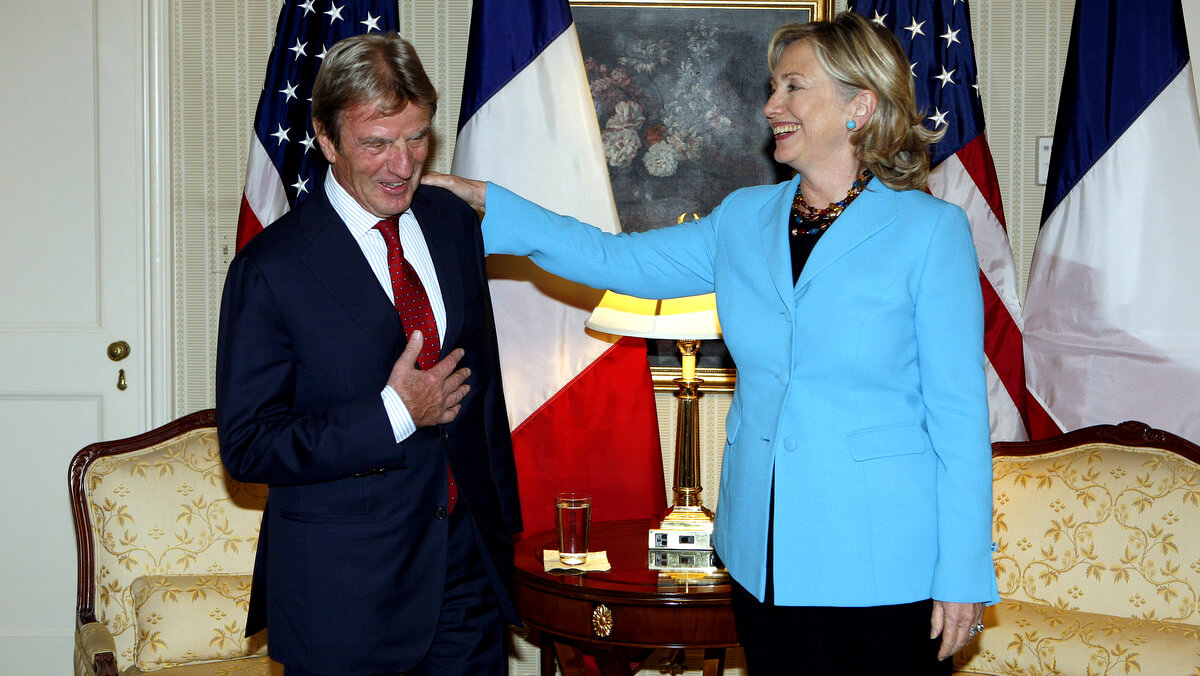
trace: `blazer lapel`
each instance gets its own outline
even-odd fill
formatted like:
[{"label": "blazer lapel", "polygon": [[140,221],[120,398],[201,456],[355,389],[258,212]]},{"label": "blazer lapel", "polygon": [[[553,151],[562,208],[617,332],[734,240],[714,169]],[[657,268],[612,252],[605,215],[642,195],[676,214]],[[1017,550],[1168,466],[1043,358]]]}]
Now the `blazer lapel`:
[{"label": "blazer lapel", "polygon": [[456,342],[462,327],[465,301],[462,278],[465,263],[462,259],[463,244],[446,235],[447,229],[441,226],[440,220],[446,218],[419,189],[414,196],[412,211],[419,224],[435,268],[446,313],[445,335],[441,336],[441,356],[445,356]]},{"label": "blazer lapel", "polygon": [[363,255],[360,247],[331,206],[323,190],[316,190],[306,203],[302,222],[311,244],[299,255],[302,261],[362,328],[390,352],[395,349],[397,339],[403,334],[399,317]]},{"label": "blazer lapel", "polygon": [[837,219],[821,237],[813,249],[795,286],[795,293],[801,293],[809,282],[835,261],[895,220],[895,192],[883,185],[878,178],[873,178],[866,188]]},{"label": "blazer lapel", "polygon": [[791,203],[800,179],[798,174],[783,187],[782,191],[773,199],[766,202],[760,209],[757,220],[759,224],[761,241],[765,251],[764,258],[767,262],[767,271],[783,303],[790,318],[794,290],[792,276],[790,248],[787,237],[787,228],[790,218]]}]

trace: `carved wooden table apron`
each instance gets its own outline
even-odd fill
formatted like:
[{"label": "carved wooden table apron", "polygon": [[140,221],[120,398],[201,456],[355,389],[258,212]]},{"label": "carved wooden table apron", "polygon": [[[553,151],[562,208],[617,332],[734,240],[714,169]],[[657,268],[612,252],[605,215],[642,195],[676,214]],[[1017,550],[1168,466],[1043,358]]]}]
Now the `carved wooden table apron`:
[{"label": "carved wooden table apron", "polygon": [[647,567],[649,520],[593,522],[589,550],[606,551],[612,567],[611,571],[576,574],[544,572],[542,549],[558,549],[554,530],[527,536],[516,547],[516,589],[518,609],[525,623],[543,632],[541,674],[553,676],[556,655],[564,676],[584,676],[583,652],[594,654],[604,675],[629,675],[628,649],[699,648],[705,649],[704,676],[718,676],[723,672],[725,649],[738,645],[728,584],[698,585],[662,578]]}]

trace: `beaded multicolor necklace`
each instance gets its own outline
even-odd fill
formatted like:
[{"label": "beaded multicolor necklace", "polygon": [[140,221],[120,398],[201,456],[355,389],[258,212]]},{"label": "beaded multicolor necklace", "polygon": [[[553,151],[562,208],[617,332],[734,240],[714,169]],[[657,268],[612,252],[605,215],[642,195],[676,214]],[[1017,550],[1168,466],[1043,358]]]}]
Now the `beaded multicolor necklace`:
[{"label": "beaded multicolor necklace", "polygon": [[831,203],[823,209],[816,209],[807,204],[802,195],[802,189],[798,184],[791,211],[790,234],[794,236],[819,234],[825,231],[845,209],[866,187],[873,175],[869,169],[864,169],[856,178],[855,182],[847,192],[846,197],[836,202]]}]

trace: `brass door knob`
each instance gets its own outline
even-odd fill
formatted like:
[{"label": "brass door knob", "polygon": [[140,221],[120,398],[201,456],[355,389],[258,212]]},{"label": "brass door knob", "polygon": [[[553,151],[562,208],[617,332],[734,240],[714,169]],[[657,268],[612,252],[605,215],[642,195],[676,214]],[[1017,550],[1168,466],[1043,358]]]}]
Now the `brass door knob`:
[{"label": "brass door knob", "polygon": [[129,356],[131,350],[130,345],[124,340],[111,343],[107,348],[107,355],[110,360],[117,362],[122,360]]}]

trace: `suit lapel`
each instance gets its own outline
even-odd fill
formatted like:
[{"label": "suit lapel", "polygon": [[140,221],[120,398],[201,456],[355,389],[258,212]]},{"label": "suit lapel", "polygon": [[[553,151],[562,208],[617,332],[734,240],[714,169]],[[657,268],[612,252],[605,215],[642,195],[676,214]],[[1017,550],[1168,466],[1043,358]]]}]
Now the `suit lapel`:
[{"label": "suit lapel", "polygon": [[449,234],[454,230],[445,226],[446,210],[439,210],[422,191],[418,190],[414,196],[412,211],[419,224],[435,268],[446,314],[445,335],[441,336],[441,356],[445,356],[451,346],[457,342],[462,326],[465,304],[462,272],[466,263],[462,259],[463,243],[456,242]]},{"label": "suit lapel", "polygon": [[883,185],[878,178],[873,178],[866,188],[837,219],[818,241],[805,265],[795,286],[795,292],[801,292],[811,280],[831,264],[895,220],[895,192]]},{"label": "suit lapel", "polygon": [[391,353],[403,333],[395,308],[389,301],[352,235],[333,209],[323,190],[316,190],[303,207],[307,213],[303,214],[300,221],[309,240],[309,246],[299,254],[302,261],[325,286],[361,328]]}]

